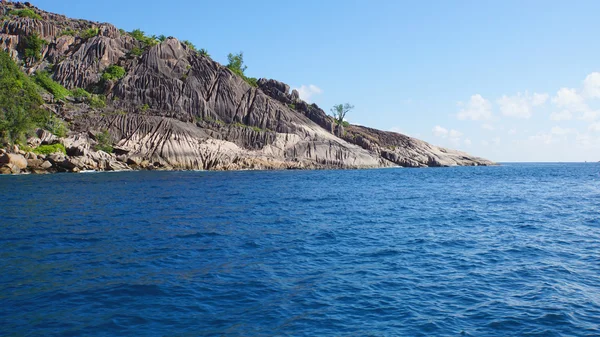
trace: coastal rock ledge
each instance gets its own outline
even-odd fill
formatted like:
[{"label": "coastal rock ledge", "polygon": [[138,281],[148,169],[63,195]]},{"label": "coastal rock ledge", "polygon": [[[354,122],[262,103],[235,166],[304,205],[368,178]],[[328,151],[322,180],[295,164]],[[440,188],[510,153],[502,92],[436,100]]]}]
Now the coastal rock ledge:
[{"label": "coastal rock ledge", "polygon": [[[491,161],[462,152],[438,147],[398,133],[382,131],[357,125],[336,126],[333,119],[315,104],[310,104],[300,99],[298,92],[285,83],[270,79],[260,79],[252,83],[202,53],[172,37],[149,43],[109,24],[73,19],[41,10],[28,3],[2,3],[0,9],[0,50],[7,51],[27,75],[44,70],[53,81],[71,92],[76,89],[89,95],[59,97],[49,92],[43,94],[44,108],[68,125],[68,132],[60,138],[44,130],[38,130],[37,135],[29,138],[26,145],[8,147],[0,152],[0,173],[16,173],[77,172],[89,170],[127,170],[136,169],[183,170],[303,169],[413,167],[468,166],[495,165]],[[38,58],[32,58],[26,42],[33,35],[45,40]],[[40,146],[57,144],[64,152],[41,154],[36,149]],[[24,8],[37,14],[32,17],[13,14]],[[116,68],[124,70],[118,77],[102,76]],[[108,143],[112,152],[102,145]]]}]

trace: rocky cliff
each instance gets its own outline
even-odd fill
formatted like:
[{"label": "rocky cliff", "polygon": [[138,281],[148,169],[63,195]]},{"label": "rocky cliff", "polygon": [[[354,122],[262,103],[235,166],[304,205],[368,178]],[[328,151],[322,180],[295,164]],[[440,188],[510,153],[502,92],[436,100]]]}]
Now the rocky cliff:
[{"label": "rocky cliff", "polygon": [[[304,102],[285,84],[271,79],[259,79],[256,88],[230,70],[172,37],[150,43],[108,24],[73,19],[40,10],[28,3],[2,3],[0,7],[0,48],[9,52],[27,74],[46,70],[52,79],[69,90],[80,88],[97,95],[104,102],[95,105],[88,99],[69,97],[60,100],[49,94],[45,94],[46,108],[67,122],[70,130],[68,137],[52,140],[66,145],[67,157],[54,160],[54,169],[116,169],[138,168],[228,170],[239,169],[338,168],[414,167],[468,165],[492,165],[490,161],[460,152],[433,146],[425,142],[399,134],[357,126],[339,127],[317,105]],[[109,133],[115,153],[101,155],[95,154],[96,135],[102,131]],[[29,36],[37,36],[45,41],[37,58],[27,52]],[[102,76],[116,66],[125,72],[119,76]],[[35,15],[18,15],[20,10],[33,11]],[[30,145],[49,142],[30,138]]]}]

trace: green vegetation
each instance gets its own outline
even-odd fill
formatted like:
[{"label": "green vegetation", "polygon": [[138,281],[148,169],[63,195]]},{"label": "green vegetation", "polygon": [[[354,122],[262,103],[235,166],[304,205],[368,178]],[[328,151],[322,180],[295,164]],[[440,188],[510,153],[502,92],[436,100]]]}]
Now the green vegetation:
[{"label": "green vegetation", "polygon": [[42,20],[42,17],[34,11],[30,9],[13,9],[8,12],[8,15],[12,15],[21,17],[25,17],[33,19]]},{"label": "green vegetation", "polygon": [[295,104],[291,103],[292,104],[288,104],[288,107],[293,110],[297,109],[296,108]]},{"label": "green vegetation", "polygon": [[88,103],[91,108],[101,109],[106,107],[106,97],[105,97],[101,95],[93,95],[89,98]]},{"label": "green vegetation", "polygon": [[49,92],[53,95],[56,100],[63,100],[67,97],[71,95],[71,92],[58,83],[51,79],[48,73],[44,71],[39,71],[34,75],[34,79],[36,83]]},{"label": "green vegetation", "polygon": [[24,54],[26,58],[31,59],[38,61],[42,59],[41,51],[43,47],[48,43],[36,34],[32,34],[24,38]]},{"label": "green vegetation", "polygon": [[76,36],[77,34],[78,33],[70,28],[67,28],[61,32],[60,36]]},{"label": "green vegetation", "polygon": [[72,90],[71,89],[72,96],[75,98],[79,99],[83,99],[87,100],[91,98],[92,95],[84,89],[82,88],[76,88]]},{"label": "green vegetation", "polygon": [[203,48],[202,48],[198,50],[198,53],[202,56],[210,58],[211,57],[207,50]]},{"label": "green vegetation", "polygon": [[125,69],[123,67],[115,65],[111,65],[105,69],[102,76],[102,80],[106,81],[113,80],[118,80],[124,77],[126,73]]},{"label": "green vegetation", "polygon": [[343,121],[342,124],[343,127],[349,127],[350,125],[350,123],[346,121]]},{"label": "green vegetation", "polygon": [[147,104],[145,104],[141,106],[140,109],[141,112],[145,112],[150,109],[150,106]]},{"label": "green vegetation", "polygon": [[196,47],[193,43],[188,40],[185,40],[181,42],[188,47],[190,49],[196,52],[198,51]]},{"label": "green vegetation", "polygon": [[144,51],[142,51],[144,50],[138,47],[133,47],[131,51],[130,52],[131,55],[139,56],[138,57],[142,55]]},{"label": "green vegetation", "polygon": [[97,151],[103,151],[108,153],[112,153],[113,152],[113,148],[110,133],[106,130],[105,130],[100,133],[96,135],[96,139],[97,143],[93,148]]},{"label": "green vegetation", "polygon": [[20,70],[18,66],[13,60],[8,53],[0,50],[0,143],[13,143],[20,140],[24,140],[25,136],[32,133],[35,128],[43,126],[45,121],[45,115],[39,107],[44,103],[34,82]]},{"label": "green vegetation", "polygon": [[44,126],[44,128],[53,134],[58,137],[66,137],[68,130],[66,123],[62,120],[53,115],[50,115],[46,122]]},{"label": "green vegetation", "polygon": [[167,38],[166,36],[161,34],[162,35],[159,35],[156,39],[160,42],[164,42]]},{"label": "green vegetation", "polygon": [[244,65],[243,58],[243,52],[236,54],[231,54],[233,53],[228,54],[228,59],[229,63],[227,64],[227,68],[228,68],[237,75],[241,77],[250,85],[257,88],[257,79],[252,77],[248,77],[245,75],[245,71],[248,67]]},{"label": "green vegetation", "polygon": [[345,120],[344,120],[347,113],[355,107],[353,106],[348,103],[345,104],[341,104],[335,105],[334,106],[331,110],[333,118],[334,118],[334,122],[338,125],[347,126],[344,124]]},{"label": "green vegetation", "polygon": [[129,33],[132,37],[141,42],[144,46],[145,47],[150,47],[155,45],[158,44],[158,40],[154,37],[147,37],[143,31],[139,29],[136,29]]},{"label": "green vegetation", "polygon": [[99,35],[100,31],[99,28],[95,27],[94,28],[90,28],[86,30],[84,30],[81,34],[81,38],[86,39],[92,38]]},{"label": "green vegetation", "polygon": [[235,127],[249,128],[256,132],[265,132],[265,130],[260,128],[261,127],[254,126],[250,126],[239,122],[235,122],[237,123],[230,124]]},{"label": "green vegetation", "polygon": [[57,143],[59,144],[47,145],[41,145],[34,149],[33,150],[34,153],[39,154],[47,155],[55,153],[61,153],[66,154],[66,150],[63,144]]}]

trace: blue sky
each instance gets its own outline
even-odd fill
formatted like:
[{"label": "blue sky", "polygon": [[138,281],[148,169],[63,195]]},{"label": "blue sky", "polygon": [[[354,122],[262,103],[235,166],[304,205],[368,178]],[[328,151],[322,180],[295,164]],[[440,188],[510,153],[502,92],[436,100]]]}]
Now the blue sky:
[{"label": "blue sky", "polygon": [[459,149],[497,161],[600,161],[600,44],[597,37],[600,31],[600,1],[410,1],[384,0],[224,1],[152,1],[130,0],[124,1],[36,0],[34,4],[42,9],[80,18],[110,23],[129,31],[139,27],[148,34],[162,34],[192,41],[197,47],[207,49],[215,60],[225,64],[228,52],[243,51],[249,76],[278,79],[301,91],[303,96],[328,111],[333,104],[349,102],[356,107],[348,116],[350,122],[387,130],[398,131],[443,146]]}]

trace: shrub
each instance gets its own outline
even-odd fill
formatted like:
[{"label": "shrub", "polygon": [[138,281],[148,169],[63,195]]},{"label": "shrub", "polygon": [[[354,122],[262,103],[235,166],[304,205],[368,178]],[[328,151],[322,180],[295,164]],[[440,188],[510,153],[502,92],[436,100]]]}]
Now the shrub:
[{"label": "shrub", "polygon": [[84,89],[82,88],[76,88],[71,91],[74,98],[82,99],[86,99],[86,100],[91,98],[91,94]]},{"label": "shrub", "polygon": [[43,126],[44,120],[44,114],[40,107],[43,103],[37,87],[30,77],[24,74],[7,52],[0,51],[0,142],[13,143],[23,138],[28,134],[33,132],[34,128]]},{"label": "shrub", "polygon": [[105,130],[100,133],[96,135],[96,139],[97,143],[93,148],[97,151],[103,151],[108,153],[112,153],[113,151],[112,143],[110,133],[106,130]]},{"label": "shrub", "polygon": [[229,69],[237,75],[241,77],[250,85],[254,87],[258,87],[257,79],[252,77],[247,77],[244,72],[248,67],[244,65],[243,56],[243,52],[236,54],[228,54],[228,59],[229,63],[227,64],[227,68]]},{"label": "shrub", "polygon": [[42,18],[41,16],[34,11],[30,9],[13,9],[8,12],[8,15],[13,15],[21,17],[25,17],[33,19],[41,20]]},{"label": "shrub", "polygon": [[104,96],[100,95],[92,95],[89,99],[88,103],[91,108],[101,109],[106,107],[106,99]]},{"label": "shrub", "polygon": [[136,29],[129,33],[133,38],[134,38],[139,41],[146,47],[153,46],[159,43],[156,37],[147,37],[143,31],[139,29]]},{"label": "shrub", "polygon": [[64,137],[67,135],[68,129],[65,122],[62,120],[53,115],[50,115],[44,127],[47,130],[58,137]]},{"label": "shrub", "polygon": [[70,28],[67,28],[61,32],[60,36],[76,36],[77,34],[78,33]]},{"label": "shrub", "polygon": [[190,49],[197,52],[198,51],[196,47],[193,43],[188,40],[184,40],[182,43],[188,47]]},{"label": "shrub", "polygon": [[28,35],[24,40],[24,51],[25,57],[30,59],[39,60],[42,58],[41,51],[43,47],[48,43],[36,34]]},{"label": "shrub", "polygon": [[157,39],[158,39],[159,42],[164,42],[167,38],[166,36],[161,34],[162,35],[159,35]]},{"label": "shrub", "polygon": [[199,50],[198,49],[198,53],[203,56],[210,58],[211,57],[207,50],[203,48]]},{"label": "shrub", "polygon": [[95,28],[90,28],[86,30],[84,30],[81,34],[81,38],[86,39],[92,38],[99,35],[100,31],[99,28]]},{"label": "shrub", "polygon": [[48,73],[44,71],[36,72],[34,78],[35,82],[43,88],[52,94],[56,100],[64,100],[66,97],[71,95],[71,92],[58,83],[51,79]]},{"label": "shrub", "polygon": [[111,65],[105,69],[103,73],[102,78],[104,81],[113,80],[118,80],[124,77],[126,73],[125,69],[123,67],[115,65]]},{"label": "shrub", "polygon": [[244,75],[244,80],[250,85],[253,87],[258,87],[257,80],[258,82],[258,79],[253,77],[245,77]]},{"label": "shrub", "polygon": [[139,57],[140,56],[143,54],[143,49],[142,49],[138,47],[134,47],[130,52],[131,54]]},{"label": "shrub", "polygon": [[350,123],[346,121],[343,121],[342,124],[342,126],[346,128],[350,126]]},{"label": "shrub", "polygon": [[140,107],[140,111],[142,112],[146,112],[150,108],[148,104],[144,104],[144,105]]},{"label": "shrub", "polygon": [[66,150],[63,144],[57,143],[59,144],[47,145],[43,145],[39,146],[33,150],[34,153],[39,154],[47,155],[55,153],[61,153],[66,154]]},{"label": "shrub", "polygon": [[296,108],[295,104],[291,103],[293,104],[288,104],[288,107],[291,109],[295,110]]}]

